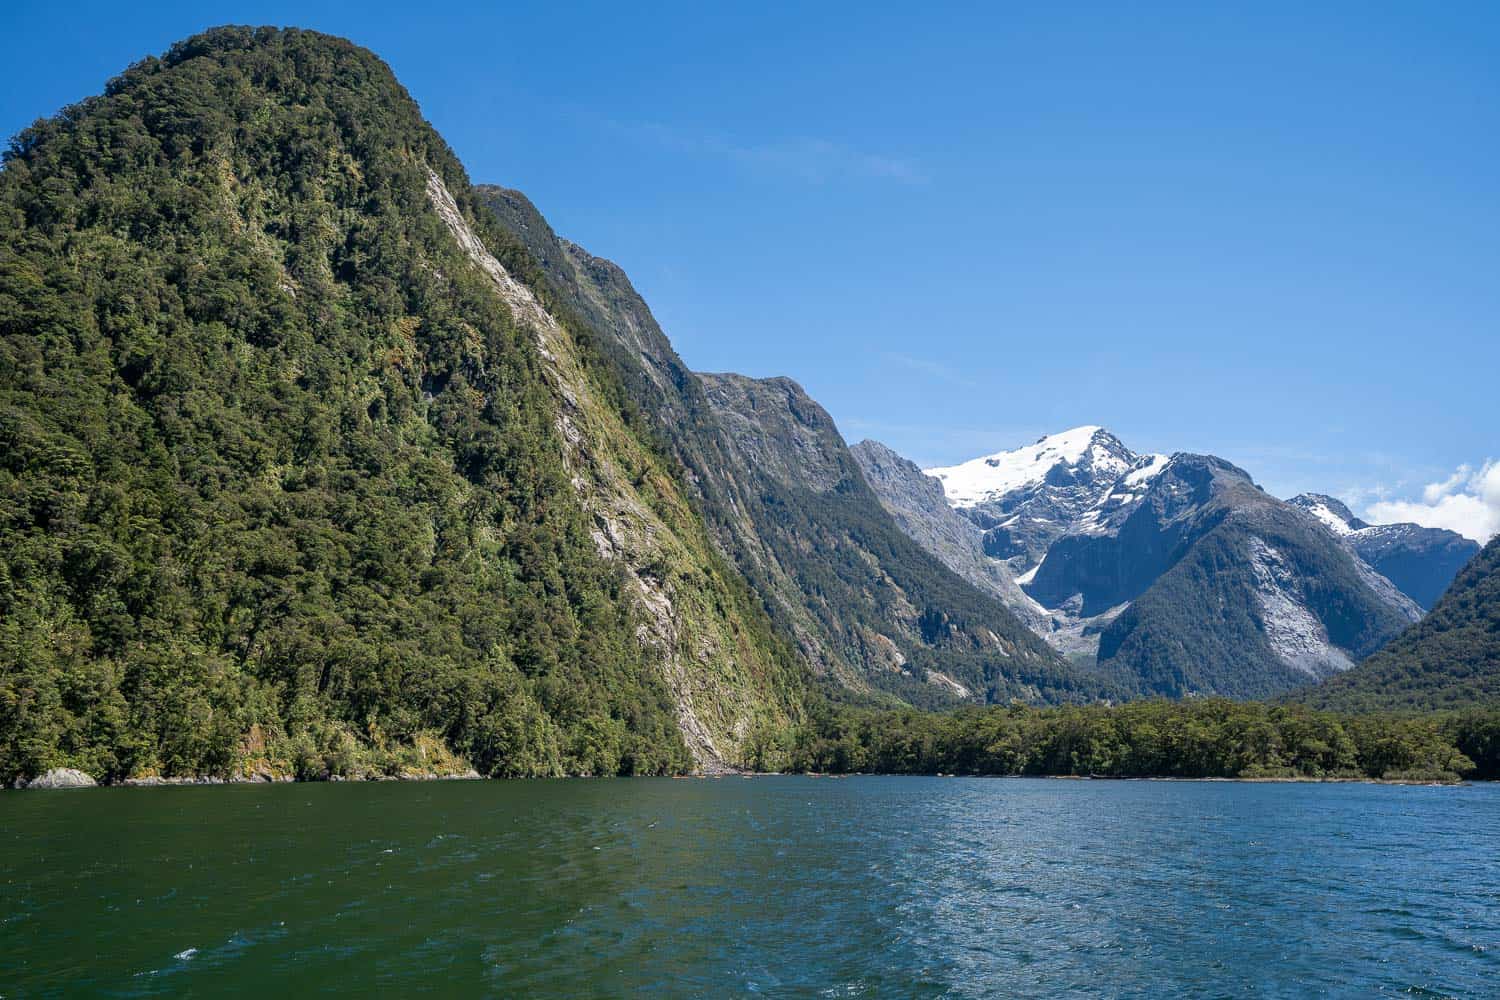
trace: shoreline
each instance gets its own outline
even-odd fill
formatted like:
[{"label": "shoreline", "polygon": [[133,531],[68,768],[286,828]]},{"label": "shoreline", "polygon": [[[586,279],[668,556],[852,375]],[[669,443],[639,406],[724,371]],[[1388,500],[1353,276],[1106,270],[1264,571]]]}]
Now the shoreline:
[{"label": "shoreline", "polygon": [[19,783],[3,786],[6,790],[64,790],[80,788],[137,788],[229,786],[447,782],[462,781],[615,780],[654,778],[674,780],[714,780],[737,778],[799,777],[814,780],[840,780],[864,777],[908,777],[1007,780],[1277,784],[1358,784],[1443,787],[1492,784],[1486,780],[1461,778],[1449,779],[1284,776],[1280,777],[1239,777],[1125,776],[1042,774],[960,774],[950,773],[854,772],[850,773],[722,771],[668,775],[637,775],[621,776],[569,775],[547,778],[488,778],[472,770],[453,774],[423,773],[299,779],[289,775],[150,777],[124,779],[116,782],[93,782],[64,785],[26,784]]}]

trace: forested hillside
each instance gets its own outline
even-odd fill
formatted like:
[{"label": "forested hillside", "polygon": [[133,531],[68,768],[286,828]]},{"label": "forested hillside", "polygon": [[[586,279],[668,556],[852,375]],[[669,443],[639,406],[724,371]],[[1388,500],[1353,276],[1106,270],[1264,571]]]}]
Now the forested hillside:
[{"label": "forested hillside", "polygon": [[1456,708],[1475,704],[1500,705],[1500,538],[1495,538],[1468,563],[1428,615],[1354,669],[1295,695],[1297,699],[1318,707],[1352,711]]},{"label": "forested hillside", "polygon": [[[573,351],[587,399],[566,399],[536,337],[434,207],[431,184],[446,190],[484,248],[525,278],[536,265],[476,204],[461,167],[381,61],[352,44],[308,31],[215,29],[131,68],[105,91],[18,136],[0,176],[0,699],[0,778],[71,764],[102,778],[159,773],[435,771],[470,766],[495,774],[654,772],[687,769],[704,753],[732,756],[745,733],[799,712],[799,667],[743,585],[710,549],[668,466],[636,432],[624,390],[584,342]],[[626,503],[654,537],[651,548],[600,542],[611,521],[600,496]]]}]

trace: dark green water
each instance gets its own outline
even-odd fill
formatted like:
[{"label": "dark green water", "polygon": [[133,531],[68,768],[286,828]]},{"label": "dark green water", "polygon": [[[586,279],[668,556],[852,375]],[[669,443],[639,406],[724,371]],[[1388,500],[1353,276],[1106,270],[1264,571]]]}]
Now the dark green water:
[{"label": "dark green water", "polygon": [[374,995],[1019,996],[1500,996],[1500,787],[1433,788],[897,778],[736,779],[308,785],[0,793],[0,996],[295,996],[324,991]]}]

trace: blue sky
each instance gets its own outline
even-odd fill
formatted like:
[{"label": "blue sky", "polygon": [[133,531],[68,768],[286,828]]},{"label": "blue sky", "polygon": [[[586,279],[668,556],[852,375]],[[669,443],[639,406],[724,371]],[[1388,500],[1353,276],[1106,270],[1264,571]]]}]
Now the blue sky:
[{"label": "blue sky", "polygon": [[13,3],[0,12],[0,50],[9,83],[0,94],[0,126],[7,134],[90,93],[130,62],[212,23],[294,23],[347,36],[385,57],[476,179],[524,189],[563,234],[624,265],[687,361],[699,369],[792,375],[829,409],[850,441],[874,436],[925,464],[950,463],[1081,423],[1105,424],[1138,451],[1206,450],[1239,462],[1276,495],[1314,489],[1437,522],[1457,516],[1475,533],[1500,530],[1500,420],[1500,6],[1490,3],[847,5],[650,5],[252,4]]}]

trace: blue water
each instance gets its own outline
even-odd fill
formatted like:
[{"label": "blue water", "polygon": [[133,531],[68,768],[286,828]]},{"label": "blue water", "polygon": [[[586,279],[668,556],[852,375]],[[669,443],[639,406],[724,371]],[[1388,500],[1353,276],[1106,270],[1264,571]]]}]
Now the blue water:
[{"label": "blue water", "polygon": [[1500,788],[899,778],[498,782],[85,790],[0,794],[0,996],[301,995],[323,991],[388,995],[978,997],[1500,996]]}]

